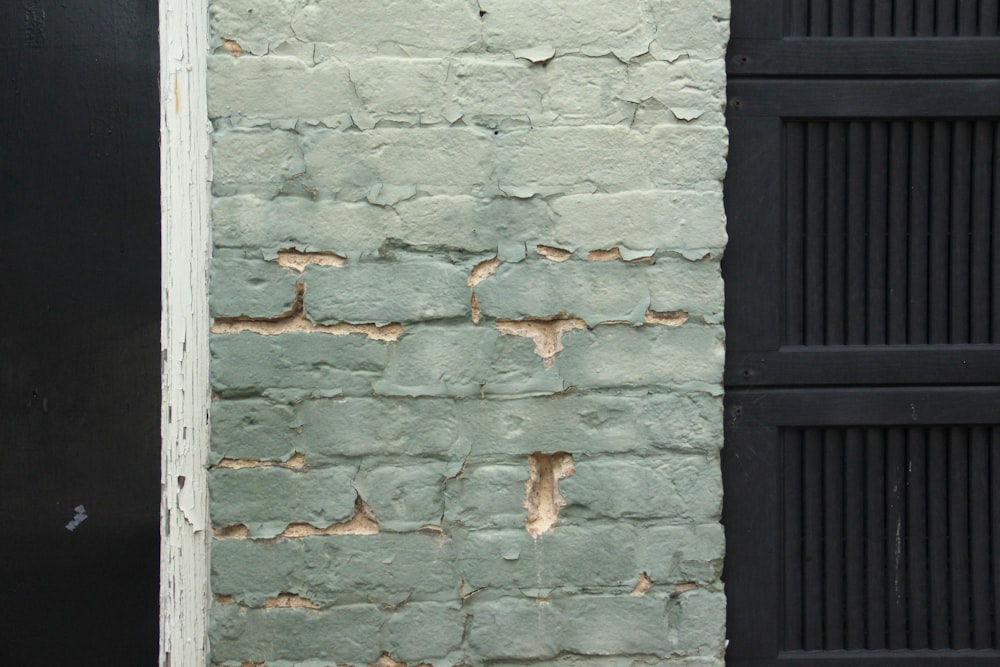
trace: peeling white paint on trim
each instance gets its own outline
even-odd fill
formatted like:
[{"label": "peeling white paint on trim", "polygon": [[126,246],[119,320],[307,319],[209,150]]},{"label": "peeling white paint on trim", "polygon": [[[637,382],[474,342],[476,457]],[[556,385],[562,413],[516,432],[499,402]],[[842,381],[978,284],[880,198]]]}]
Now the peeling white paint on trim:
[{"label": "peeling white paint on trim", "polygon": [[206,88],[208,15],[207,0],[159,0],[160,67],[161,263],[161,506],[160,633],[159,665],[167,667],[206,665],[207,655],[207,624],[209,607],[207,482],[209,386],[208,363],[209,326],[207,277],[211,248],[209,219],[210,145]]}]

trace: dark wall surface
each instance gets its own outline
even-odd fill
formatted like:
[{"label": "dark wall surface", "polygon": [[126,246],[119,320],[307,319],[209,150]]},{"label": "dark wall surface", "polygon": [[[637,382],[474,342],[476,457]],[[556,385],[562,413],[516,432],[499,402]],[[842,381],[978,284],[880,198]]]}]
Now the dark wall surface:
[{"label": "dark wall surface", "polygon": [[[159,407],[159,229],[157,49],[157,4],[151,0],[89,0],[85,2],[25,0],[0,3],[0,304],[0,567],[2,576],[0,664],[154,665],[157,652]],[[68,527],[82,504],[87,517],[71,531]]]}]

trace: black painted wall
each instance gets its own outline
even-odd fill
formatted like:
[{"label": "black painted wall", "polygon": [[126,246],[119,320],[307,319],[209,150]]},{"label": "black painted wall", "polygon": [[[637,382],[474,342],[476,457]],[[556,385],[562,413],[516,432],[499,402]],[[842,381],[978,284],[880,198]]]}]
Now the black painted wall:
[{"label": "black painted wall", "polygon": [[[153,0],[95,0],[63,2],[52,0],[10,0],[0,3],[0,403],[0,637],[0,664],[155,665],[157,650],[159,408],[159,244],[157,3]],[[84,505],[87,518],[69,531],[78,505]]]}]

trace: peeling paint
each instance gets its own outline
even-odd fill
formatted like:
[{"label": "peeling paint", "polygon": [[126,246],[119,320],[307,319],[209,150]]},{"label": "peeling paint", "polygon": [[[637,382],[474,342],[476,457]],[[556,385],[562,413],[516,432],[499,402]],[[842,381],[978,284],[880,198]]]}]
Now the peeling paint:
[{"label": "peeling paint", "polygon": [[229,39],[222,37],[221,41],[223,49],[231,55],[238,58],[243,52],[241,45],[235,40]]},{"label": "peeling paint", "polygon": [[574,251],[557,247],[544,245],[536,245],[536,253],[544,258],[554,262],[560,263],[569,259],[574,253]]},{"label": "peeling paint", "polygon": [[663,325],[673,327],[681,326],[689,320],[689,314],[685,311],[681,310],[673,311],[655,311],[651,309],[647,309],[644,319],[645,324]]},{"label": "peeling paint", "polygon": [[306,266],[311,265],[341,267],[347,265],[347,258],[331,251],[322,251],[306,252],[300,251],[295,248],[283,248],[278,251],[276,261],[281,266],[293,269],[300,273],[304,271]]},{"label": "peeling paint", "polygon": [[229,458],[223,458],[209,469],[219,468],[238,469],[280,467],[295,470],[301,470],[305,469],[305,455],[294,451],[292,456],[285,460],[272,460],[252,458],[243,458],[239,459]]},{"label": "peeling paint", "polygon": [[576,472],[572,456],[564,451],[551,454],[536,452],[529,456],[529,478],[525,483],[526,493],[523,507],[528,510],[525,522],[527,532],[534,537],[552,529],[558,516],[559,508],[567,503],[559,492],[558,481]]},{"label": "peeling paint", "polygon": [[494,257],[480,262],[475,265],[471,271],[467,279],[467,283],[470,287],[474,287],[487,278],[495,274],[500,262],[499,257]]},{"label": "peeling paint", "polygon": [[290,592],[281,592],[278,596],[272,597],[268,597],[263,604],[263,608],[302,608],[314,610],[320,610],[321,606],[312,600]]},{"label": "peeling paint", "polygon": [[235,334],[246,331],[264,335],[278,335],[291,332],[319,333],[337,335],[363,334],[373,341],[396,342],[403,333],[403,326],[398,323],[381,324],[367,323],[362,324],[343,322],[331,324],[316,324],[307,317],[304,310],[304,297],[306,285],[303,281],[295,285],[295,296],[291,309],[275,317],[251,317],[243,315],[234,317],[216,317],[211,327],[211,332],[217,334]]},{"label": "peeling paint", "polygon": [[549,319],[527,319],[517,320],[501,319],[496,322],[496,328],[501,334],[525,337],[532,339],[535,344],[534,352],[549,364],[558,352],[563,351],[562,336],[566,332],[586,328],[586,324],[581,318],[565,317],[556,317]]},{"label": "peeling paint", "polygon": [[292,538],[301,538],[320,535],[373,535],[379,533],[380,527],[377,519],[371,507],[358,495],[355,502],[354,515],[347,521],[334,523],[324,528],[320,528],[305,522],[294,522],[290,524],[280,533],[279,537]]},{"label": "peeling paint", "polygon": [[618,247],[613,247],[608,249],[596,249],[589,252],[587,257],[588,261],[595,262],[603,262],[623,259],[621,253]]},{"label": "peeling paint", "polygon": [[213,529],[213,536],[218,539],[246,539],[249,535],[249,530],[247,526],[241,523],[228,526],[220,527]]},{"label": "peeling paint", "polygon": [[651,588],[654,583],[645,571],[639,574],[638,581],[630,593],[630,596],[637,597],[644,596],[647,591]]}]

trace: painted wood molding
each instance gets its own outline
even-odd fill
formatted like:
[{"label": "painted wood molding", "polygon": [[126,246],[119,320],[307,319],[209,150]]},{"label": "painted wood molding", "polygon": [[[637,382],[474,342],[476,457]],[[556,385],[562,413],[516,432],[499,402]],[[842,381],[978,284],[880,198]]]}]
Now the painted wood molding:
[{"label": "painted wood molding", "polygon": [[208,268],[211,251],[209,213],[211,166],[206,84],[208,16],[207,0],[159,0],[160,49],[161,279],[161,512],[160,637],[159,664],[163,667],[206,665],[208,652],[207,626],[210,597],[208,559],[210,534],[207,501],[207,460],[209,444],[209,353]]}]

